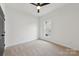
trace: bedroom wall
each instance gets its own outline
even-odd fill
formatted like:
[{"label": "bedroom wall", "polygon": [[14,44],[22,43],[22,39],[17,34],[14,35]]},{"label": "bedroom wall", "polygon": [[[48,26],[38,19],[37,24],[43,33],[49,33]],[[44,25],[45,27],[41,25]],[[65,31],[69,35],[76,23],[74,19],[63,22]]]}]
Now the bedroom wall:
[{"label": "bedroom wall", "polygon": [[38,32],[37,25],[37,18],[35,18],[35,17],[31,15],[26,12],[19,11],[19,10],[17,7],[18,10],[8,7],[6,3],[5,8],[5,13],[6,11],[5,18],[6,18],[5,23],[6,36],[5,37],[5,43],[6,47],[12,46],[18,44],[31,41],[37,39],[37,30]]},{"label": "bedroom wall", "polygon": [[[68,4],[55,10],[42,17],[41,16],[41,20],[40,27],[41,27],[40,32],[40,37],[45,40],[46,40],[59,44],[64,45],[64,46],[78,50],[79,50],[79,4]],[[44,27],[45,29],[45,24],[44,26],[45,22],[46,21],[47,21],[51,23],[50,27],[51,25],[51,29],[49,34],[50,35],[46,37],[45,34],[46,33]]]}]

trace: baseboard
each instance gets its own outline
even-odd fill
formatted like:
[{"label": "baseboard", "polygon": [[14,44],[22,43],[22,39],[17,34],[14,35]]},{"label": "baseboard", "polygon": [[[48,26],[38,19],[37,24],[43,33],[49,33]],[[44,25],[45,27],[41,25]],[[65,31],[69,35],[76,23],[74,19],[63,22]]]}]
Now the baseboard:
[{"label": "baseboard", "polygon": [[79,52],[79,50],[76,50],[72,48],[65,46],[61,44],[57,44],[57,43],[46,40],[42,39],[38,39],[38,40],[42,40],[48,42],[56,45],[67,49],[77,51],[75,52]]},{"label": "baseboard", "polygon": [[33,39],[33,40],[24,41],[20,42],[17,42],[13,44],[6,46],[5,45],[5,49],[9,47],[12,47],[20,44],[27,43],[28,43],[34,40],[38,40],[37,39]]}]

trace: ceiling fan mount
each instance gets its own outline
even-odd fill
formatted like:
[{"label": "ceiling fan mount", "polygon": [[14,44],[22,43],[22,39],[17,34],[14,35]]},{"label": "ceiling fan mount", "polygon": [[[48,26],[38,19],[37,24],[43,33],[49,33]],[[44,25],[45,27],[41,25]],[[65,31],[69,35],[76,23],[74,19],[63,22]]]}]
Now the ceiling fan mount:
[{"label": "ceiling fan mount", "polygon": [[40,8],[43,6],[50,4],[51,3],[30,3],[33,5],[37,7],[37,12],[39,13],[40,12]]}]

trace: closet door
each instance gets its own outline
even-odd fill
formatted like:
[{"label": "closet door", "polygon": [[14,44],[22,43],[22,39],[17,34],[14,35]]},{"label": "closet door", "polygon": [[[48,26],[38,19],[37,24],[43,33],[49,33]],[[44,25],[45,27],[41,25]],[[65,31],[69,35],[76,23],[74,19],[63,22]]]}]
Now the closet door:
[{"label": "closet door", "polygon": [[3,55],[5,43],[4,42],[4,33],[5,35],[4,30],[4,15],[2,10],[0,6],[0,56],[2,56]]}]

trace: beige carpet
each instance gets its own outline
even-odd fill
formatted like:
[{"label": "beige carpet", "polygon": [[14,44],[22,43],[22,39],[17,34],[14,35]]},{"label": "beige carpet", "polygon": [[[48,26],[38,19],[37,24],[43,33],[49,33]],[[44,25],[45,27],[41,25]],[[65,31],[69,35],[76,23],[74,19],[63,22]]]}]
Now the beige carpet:
[{"label": "beige carpet", "polygon": [[41,40],[34,40],[28,43],[21,44],[14,46],[11,47],[7,47],[4,54],[6,56],[71,56],[69,55],[74,56],[72,55],[76,56],[75,55],[79,56],[79,51],[75,51],[68,48],[63,47],[55,44],[53,43],[48,42]]}]

